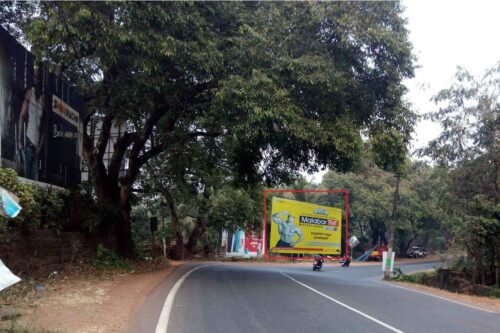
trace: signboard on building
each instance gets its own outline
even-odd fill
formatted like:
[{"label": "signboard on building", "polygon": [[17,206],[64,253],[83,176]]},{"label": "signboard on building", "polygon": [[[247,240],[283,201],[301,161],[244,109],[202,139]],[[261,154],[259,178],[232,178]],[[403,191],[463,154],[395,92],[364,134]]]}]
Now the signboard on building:
[{"label": "signboard on building", "polygon": [[74,89],[55,75],[49,72],[47,67],[39,61],[0,26],[0,148],[1,166],[15,169],[20,177],[64,187],[75,185],[80,183],[81,140],[79,138],[81,99]]}]

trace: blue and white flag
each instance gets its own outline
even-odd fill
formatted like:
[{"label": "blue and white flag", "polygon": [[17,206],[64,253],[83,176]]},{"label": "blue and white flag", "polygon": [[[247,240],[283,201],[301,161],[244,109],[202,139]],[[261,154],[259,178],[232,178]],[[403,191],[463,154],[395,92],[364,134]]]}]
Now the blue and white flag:
[{"label": "blue and white flag", "polygon": [[1,187],[0,188],[0,215],[10,218],[15,218],[20,212],[22,208],[19,204],[19,198],[12,193]]}]

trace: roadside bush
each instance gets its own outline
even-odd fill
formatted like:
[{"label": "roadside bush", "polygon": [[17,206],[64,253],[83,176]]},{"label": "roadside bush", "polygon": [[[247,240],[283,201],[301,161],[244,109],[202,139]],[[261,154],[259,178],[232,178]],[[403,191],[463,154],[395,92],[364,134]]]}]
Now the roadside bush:
[{"label": "roadside bush", "polygon": [[39,206],[40,216],[39,228],[50,229],[58,231],[62,230],[65,224],[67,224],[68,218],[67,208],[65,210],[65,199],[68,195],[60,191],[56,191],[49,186],[46,191],[42,190],[37,190],[36,197],[36,202]]},{"label": "roadside bush", "polygon": [[469,265],[469,264],[467,261],[467,257],[463,256],[461,256],[451,261],[450,266],[450,267],[453,271],[460,272],[466,272]]},{"label": "roadside bush", "polygon": [[96,258],[94,261],[94,266],[99,269],[104,269],[108,268],[112,269],[129,270],[131,266],[127,262],[120,258],[116,253],[111,250],[107,248],[102,244],[98,244]]},{"label": "roadside bush", "polygon": [[482,285],[475,285],[473,286],[472,287],[472,293],[475,295],[487,297],[498,298],[500,299],[500,289]]},{"label": "roadside bush", "polygon": [[41,214],[40,211],[40,206],[37,201],[37,190],[33,185],[20,182],[14,169],[6,168],[0,168],[0,186],[1,186],[15,194],[20,200],[20,205],[22,206],[22,210],[16,218],[9,220],[3,217],[0,217],[0,224],[3,225],[20,226],[27,230],[39,227]]},{"label": "roadside bush", "polygon": [[33,185],[19,181],[15,170],[7,168],[0,168],[0,185],[14,194],[19,197],[22,209],[19,215],[13,219],[7,219],[0,216],[0,232],[4,232],[8,226],[15,228],[21,228],[25,231],[41,229],[48,229],[58,231],[81,231],[87,234],[94,234],[99,232],[99,227],[101,223],[102,209],[95,201],[89,191],[81,187],[70,190],[59,190],[49,185],[44,188],[40,188]]},{"label": "roadside bush", "polygon": [[[414,283],[425,285],[431,287],[447,289],[446,290],[463,294],[470,294],[485,297],[500,298],[500,289],[488,286],[477,284],[473,284],[467,279],[465,277],[463,271],[450,270],[443,281],[440,280],[441,278],[439,270],[428,272],[419,272],[412,274],[404,274],[399,268],[395,268],[393,279],[394,281]],[[455,268],[464,268],[464,258],[457,260]]]}]

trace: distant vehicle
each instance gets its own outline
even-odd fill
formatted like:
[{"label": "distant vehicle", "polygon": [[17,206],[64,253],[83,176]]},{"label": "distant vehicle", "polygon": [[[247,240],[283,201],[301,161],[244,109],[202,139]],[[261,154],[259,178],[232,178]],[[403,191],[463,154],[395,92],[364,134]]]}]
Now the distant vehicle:
[{"label": "distant vehicle", "polygon": [[424,258],[426,255],[426,253],[424,249],[420,246],[414,246],[408,250],[407,255],[410,258]]},{"label": "distant vehicle", "polygon": [[381,245],[372,250],[372,251],[368,257],[368,260],[371,260],[382,261],[383,256],[383,252],[388,250],[387,246],[383,245]]}]

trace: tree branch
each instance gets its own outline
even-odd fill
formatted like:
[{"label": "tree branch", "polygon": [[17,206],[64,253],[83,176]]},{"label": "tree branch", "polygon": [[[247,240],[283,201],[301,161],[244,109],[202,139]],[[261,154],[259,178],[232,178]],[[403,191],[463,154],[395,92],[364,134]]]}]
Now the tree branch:
[{"label": "tree branch", "polygon": [[165,146],[166,145],[161,144],[158,144],[142,154],[143,155],[139,156],[137,160],[137,164],[139,168],[143,166],[149,160],[157,156],[164,150]]},{"label": "tree branch", "polygon": [[78,64],[78,66],[87,84],[91,87],[92,83],[86,75],[84,75],[86,71],[85,71],[81,62],[82,58],[82,57],[76,45],[74,38],[74,34],[71,33],[68,25],[66,16],[62,7],[58,7],[60,13],[63,21],[64,26],[70,40],[70,44],[77,58],[76,60]]},{"label": "tree branch", "polygon": [[142,134],[138,140],[134,144],[131,153],[130,159],[132,164],[137,159],[140,153],[144,147],[152,132],[157,122],[159,121],[166,111],[162,108],[157,108],[151,115],[147,120]]}]

